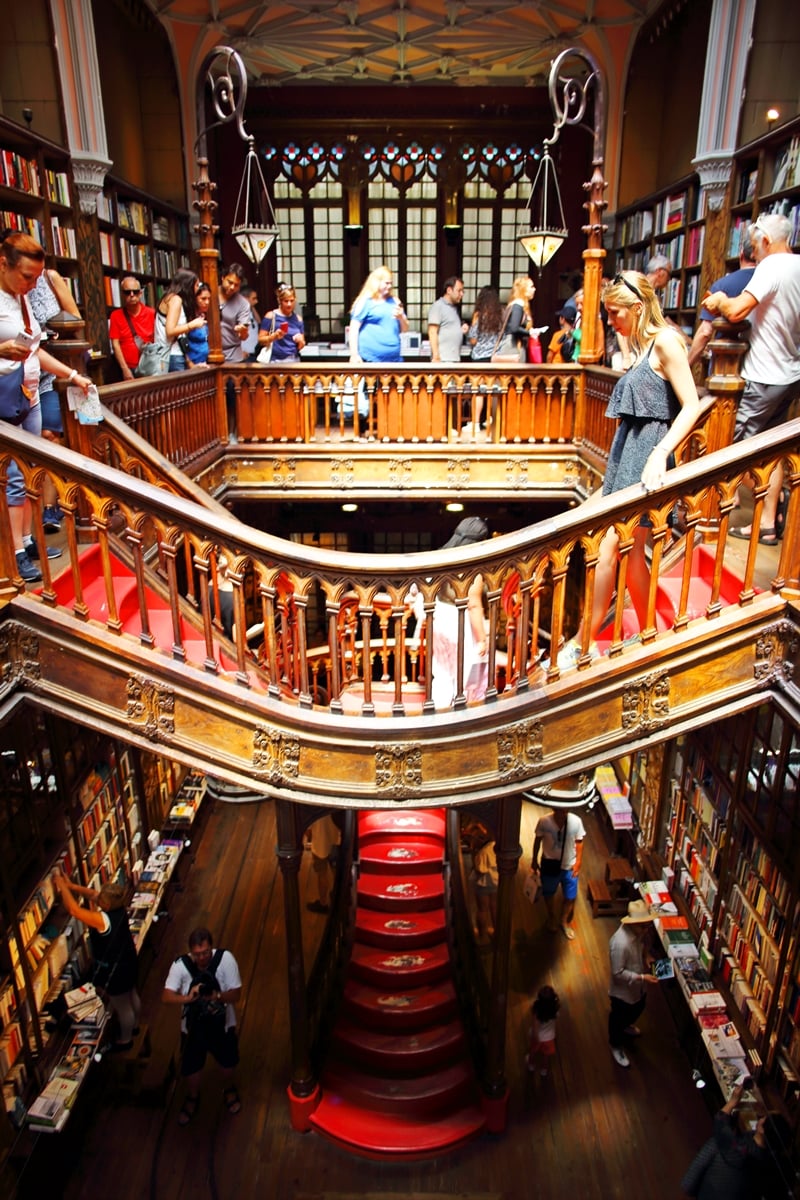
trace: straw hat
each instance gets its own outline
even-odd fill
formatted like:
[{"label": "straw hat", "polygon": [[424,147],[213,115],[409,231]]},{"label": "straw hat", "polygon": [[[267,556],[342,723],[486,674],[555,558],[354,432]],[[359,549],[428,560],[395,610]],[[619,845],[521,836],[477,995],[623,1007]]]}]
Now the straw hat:
[{"label": "straw hat", "polygon": [[639,924],[649,922],[653,920],[648,904],[643,900],[634,900],[629,903],[627,915],[622,917],[621,924],[625,925],[632,924]]}]

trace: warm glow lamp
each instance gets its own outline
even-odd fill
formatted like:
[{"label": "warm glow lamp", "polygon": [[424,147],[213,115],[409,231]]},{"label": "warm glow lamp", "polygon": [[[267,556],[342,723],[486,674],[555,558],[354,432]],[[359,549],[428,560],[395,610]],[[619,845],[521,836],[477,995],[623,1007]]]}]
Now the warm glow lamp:
[{"label": "warm glow lamp", "polygon": [[261,168],[255,150],[254,138],[249,136],[244,172],[240,186],[231,233],[246,256],[255,264],[261,263],[278,235],[277,224]]},{"label": "warm glow lamp", "polygon": [[556,173],[546,140],[543,153],[532,187],[527,210],[531,215],[529,232],[520,233],[518,240],[539,271],[546,265],[568,236]]}]

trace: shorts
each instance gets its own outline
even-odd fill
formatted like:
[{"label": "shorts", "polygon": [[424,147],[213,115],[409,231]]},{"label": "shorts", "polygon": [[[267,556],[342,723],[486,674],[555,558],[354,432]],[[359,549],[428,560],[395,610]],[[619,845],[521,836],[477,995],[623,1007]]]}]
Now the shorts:
[{"label": "shorts", "polygon": [[545,898],[554,896],[559,886],[562,887],[564,898],[573,901],[578,895],[578,878],[572,874],[572,868],[563,868],[558,876],[544,874],[540,875],[542,893]]},{"label": "shorts", "polygon": [[765,430],[773,428],[782,423],[793,400],[800,395],[800,380],[782,384],[768,384],[746,379],[745,388],[740,398],[735,421],[734,442],[738,442]]},{"label": "shorts", "polygon": [[39,403],[41,411],[42,423],[42,430],[61,435],[63,431],[63,424],[61,408],[58,393],[53,389],[40,393]]},{"label": "shorts", "polygon": [[[14,459],[8,461],[7,470],[6,501],[9,507],[20,507],[25,503],[26,495],[25,480],[22,472]],[[42,420],[40,406],[37,402],[30,409],[24,420],[16,427],[36,436],[41,436]]]},{"label": "shorts", "polygon": [[546,1041],[540,1041],[533,1035],[531,1035],[529,1049],[530,1054],[540,1054],[544,1056],[554,1056],[556,1052],[556,1046],[555,1039],[551,1039]]},{"label": "shorts", "polygon": [[181,1033],[181,1075],[185,1077],[193,1075],[202,1070],[209,1052],[222,1068],[232,1069],[239,1063],[238,1042],[236,1027],[232,1026],[223,1032],[221,1036],[209,1039],[193,1034]]}]

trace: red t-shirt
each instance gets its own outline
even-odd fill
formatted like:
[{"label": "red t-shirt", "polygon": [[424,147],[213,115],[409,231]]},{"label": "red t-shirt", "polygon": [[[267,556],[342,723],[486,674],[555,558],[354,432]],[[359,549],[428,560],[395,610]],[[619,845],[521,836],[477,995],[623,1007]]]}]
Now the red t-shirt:
[{"label": "red t-shirt", "polygon": [[111,314],[109,325],[109,336],[111,340],[118,340],[126,364],[133,370],[138,365],[140,353],[135,341],[128,318],[129,315],[135,334],[145,342],[153,342],[154,335],[155,309],[142,304],[137,315],[127,314],[123,309],[114,309]]}]

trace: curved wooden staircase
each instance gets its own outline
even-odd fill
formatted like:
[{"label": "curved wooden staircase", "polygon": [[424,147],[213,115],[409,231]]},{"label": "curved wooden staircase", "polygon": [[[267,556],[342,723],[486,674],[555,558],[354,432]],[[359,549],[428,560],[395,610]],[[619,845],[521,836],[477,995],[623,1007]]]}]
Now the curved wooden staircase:
[{"label": "curved wooden staircase", "polygon": [[452,978],[444,905],[445,818],[441,809],[409,813],[369,812],[359,815],[359,872],[354,943],[341,1005],[333,1029],[331,1053],[321,1076],[321,1101],[309,1120],[314,1130],[352,1153],[373,1159],[410,1160],[431,1157],[451,1150],[485,1130],[486,1122]]}]

